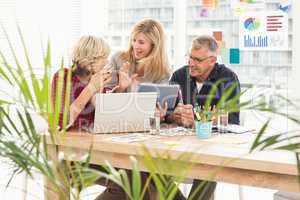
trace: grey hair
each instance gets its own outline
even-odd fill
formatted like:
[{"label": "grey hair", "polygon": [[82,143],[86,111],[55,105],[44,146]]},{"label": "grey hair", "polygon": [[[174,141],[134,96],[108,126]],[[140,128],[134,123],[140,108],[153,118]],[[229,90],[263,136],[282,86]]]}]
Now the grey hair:
[{"label": "grey hair", "polygon": [[218,48],[218,45],[216,41],[212,36],[206,35],[201,35],[203,36],[199,36],[193,39],[192,43],[191,50],[195,50],[204,48],[211,52],[212,53],[216,53]]}]

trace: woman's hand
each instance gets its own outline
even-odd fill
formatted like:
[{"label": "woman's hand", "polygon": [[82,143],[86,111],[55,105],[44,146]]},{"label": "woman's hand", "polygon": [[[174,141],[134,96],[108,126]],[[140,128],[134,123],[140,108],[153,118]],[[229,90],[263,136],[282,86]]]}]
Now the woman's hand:
[{"label": "woman's hand", "polygon": [[112,78],[111,71],[106,69],[104,69],[98,72],[93,75],[92,76],[87,87],[88,87],[93,94],[97,93],[98,92],[103,92],[104,86],[109,83],[110,83]]},{"label": "woman's hand", "polygon": [[118,83],[119,87],[118,90],[119,92],[123,92],[127,90],[126,89],[131,85],[132,80],[129,76],[129,71],[130,63],[128,62],[124,62],[118,73],[119,79],[119,85]]},{"label": "woman's hand", "polygon": [[139,74],[134,74],[131,76],[131,80],[130,91],[133,92],[137,92],[139,84],[141,83],[142,79],[143,78],[137,75]]}]

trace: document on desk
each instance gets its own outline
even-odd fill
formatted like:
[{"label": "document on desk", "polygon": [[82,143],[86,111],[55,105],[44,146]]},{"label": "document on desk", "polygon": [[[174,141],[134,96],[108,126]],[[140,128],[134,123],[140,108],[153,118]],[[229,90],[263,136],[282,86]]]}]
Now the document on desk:
[{"label": "document on desk", "polygon": [[250,129],[246,127],[239,125],[233,124],[229,124],[226,128],[226,130],[230,133],[240,134],[249,132],[253,132],[256,130],[254,129]]},{"label": "document on desk", "polygon": [[133,134],[129,134],[123,135],[123,134],[118,136],[114,136],[110,138],[107,139],[113,141],[111,142],[124,143],[129,143],[143,141],[153,138],[153,136],[145,134],[139,133],[131,133]]},{"label": "document on desk", "polygon": [[195,135],[195,130],[186,128],[184,127],[180,127],[181,126],[177,127],[164,129],[161,129],[159,135],[164,136],[188,136]]}]

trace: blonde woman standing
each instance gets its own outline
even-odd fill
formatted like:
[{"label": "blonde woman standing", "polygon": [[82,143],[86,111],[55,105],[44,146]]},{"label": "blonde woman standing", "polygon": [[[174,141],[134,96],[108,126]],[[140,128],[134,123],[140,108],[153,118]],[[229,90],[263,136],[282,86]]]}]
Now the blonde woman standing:
[{"label": "blonde woman standing", "polygon": [[[97,92],[104,92],[104,88],[107,83],[111,82],[111,74],[109,70],[102,68],[108,63],[107,59],[110,53],[110,49],[107,43],[103,39],[92,36],[82,36],[74,47],[72,54],[72,67],[69,69],[64,69],[61,106],[63,109],[65,100],[67,76],[70,69],[72,73],[71,78],[70,107],[68,126],[77,129],[90,129],[93,125],[95,108],[92,101],[94,96]],[[55,105],[55,98],[58,86],[59,71],[54,74],[52,82],[52,98]],[[59,119],[59,126],[62,127],[62,121],[63,111],[62,109]]]}]

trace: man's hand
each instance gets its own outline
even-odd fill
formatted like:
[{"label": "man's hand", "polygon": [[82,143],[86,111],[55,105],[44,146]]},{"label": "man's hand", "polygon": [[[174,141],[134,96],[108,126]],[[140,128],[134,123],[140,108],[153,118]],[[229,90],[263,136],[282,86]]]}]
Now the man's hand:
[{"label": "man's hand", "polygon": [[192,126],[194,121],[193,106],[190,104],[185,105],[180,103],[176,106],[176,107],[172,115],[171,116],[171,120],[176,123],[183,126],[188,127]]},{"label": "man's hand", "polygon": [[156,112],[159,113],[160,119],[161,122],[165,121],[166,114],[167,112],[168,106],[167,102],[164,102],[164,106],[162,107],[158,101],[156,108]]}]

